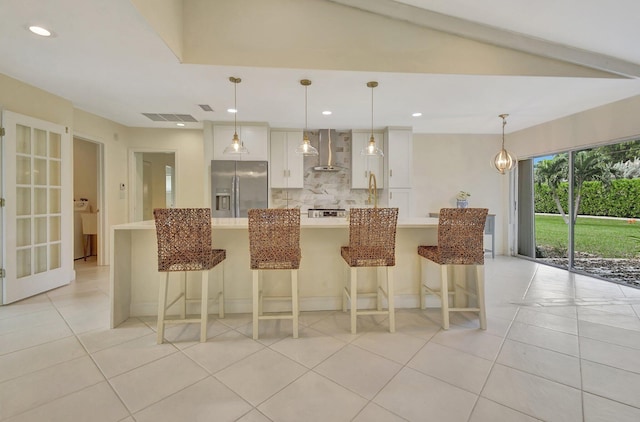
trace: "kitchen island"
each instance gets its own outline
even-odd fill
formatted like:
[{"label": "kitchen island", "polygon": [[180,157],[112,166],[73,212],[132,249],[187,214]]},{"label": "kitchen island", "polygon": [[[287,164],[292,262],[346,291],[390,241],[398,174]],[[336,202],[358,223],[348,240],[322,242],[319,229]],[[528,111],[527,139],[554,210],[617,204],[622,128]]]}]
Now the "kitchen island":
[{"label": "kitchen island", "polygon": [[[113,226],[111,230],[111,267],[110,271],[111,327],[116,327],[131,316],[154,316],[157,312],[158,286],[166,274],[157,272],[157,248],[154,220]],[[339,310],[342,305],[342,290],[349,277],[348,267],[340,256],[340,247],[348,244],[349,222],[344,218],[309,218],[302,216],[301,221],[301,234],[300,238],[302,257],[299,274],[300,311],[321,310]],[[212,223],[212,245],[216,248],[227,250],[224,266],[220,265],[210,272],[211,291],[215,291],[223,266],[225,285],[225,313],[250,313],[252,308],[252,277],[249,263],[248,218],[213,218]],[[438,218],[413,218],[398,221],[396,241],[396,264],[394,272],[396,308],[414,308],[419,306],[419,282],[421,262],[417,253],[417,245],[437,245]],[[275,271],[264,271],[264,289],[266,295],[287,295],[290,285],[287,272]],[[376,269],[362,268],[358,283],[365,288],[367,282],[373,288]],[[199,295],[199,273],[189,273],[187,280],[191,294]],[[286,310],[287,300],[265,302],[265,311]],[[428,275],[437,284],[438,271],[430,269]],[[217,313],[217,303],[210,299],[210,313]],[[181,283],[170,283],[170,289],[176,290]],[[182,274],[176,273],[171,275],[171,279],[176,281]]]}]

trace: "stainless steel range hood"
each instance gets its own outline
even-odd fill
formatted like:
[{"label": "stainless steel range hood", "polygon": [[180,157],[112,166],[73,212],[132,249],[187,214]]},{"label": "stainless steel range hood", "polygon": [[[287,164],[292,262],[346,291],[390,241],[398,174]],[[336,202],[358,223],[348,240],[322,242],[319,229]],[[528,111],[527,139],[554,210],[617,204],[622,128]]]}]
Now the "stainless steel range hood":
[{"label": "stainless steel range hood", "polygon": [[336,172],[342,170],[342,167],[334,165],[336,157],[335,151],[334,140],[337,140],[337,134],[336,130],[330,129],[322,129],[318,131],[319,143],[318,151],[319,153],[319,166],[313,167],[313,171],[332,172]]}]

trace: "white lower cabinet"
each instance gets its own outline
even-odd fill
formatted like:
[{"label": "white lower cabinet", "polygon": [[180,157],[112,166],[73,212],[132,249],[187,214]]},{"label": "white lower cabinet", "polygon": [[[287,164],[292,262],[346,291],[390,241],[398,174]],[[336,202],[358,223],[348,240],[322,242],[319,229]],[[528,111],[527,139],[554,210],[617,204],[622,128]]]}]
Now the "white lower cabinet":
[{"label": "white lower cabinet", "polygon": [[302,142],[303,136],[303,131],[289,131],[271,130],[270,166],[271,188],[304,188],[304,156],[295,152],[298,145]]}]

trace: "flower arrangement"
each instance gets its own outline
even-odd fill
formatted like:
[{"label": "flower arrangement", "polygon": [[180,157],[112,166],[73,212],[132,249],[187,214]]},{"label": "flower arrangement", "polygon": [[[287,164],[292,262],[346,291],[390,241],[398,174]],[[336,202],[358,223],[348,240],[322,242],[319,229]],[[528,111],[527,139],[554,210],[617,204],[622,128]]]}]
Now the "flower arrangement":
[{"label": "flower arrangement", "polygon": [[468,200],[466,199],[472,195],[468,192],[464,191],[459,191],[456,197],[457,200]]}]

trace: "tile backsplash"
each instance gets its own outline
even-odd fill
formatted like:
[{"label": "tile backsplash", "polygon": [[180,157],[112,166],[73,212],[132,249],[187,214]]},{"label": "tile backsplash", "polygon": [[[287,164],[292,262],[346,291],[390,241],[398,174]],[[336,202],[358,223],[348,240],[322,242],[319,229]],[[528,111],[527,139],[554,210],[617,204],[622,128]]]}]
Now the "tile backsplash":
[{"label": "tile backsplash", "polygon": [[[304,156],[304,189],[272,189],[272,208],[300,208],[303,212],[311,208],[348,208],[365,206],[368,198],[368,191],[361,189],[351,190],[351,131],[336,131],[337,139],[333,139],[335,155],[333,164],[341,170],[333,172],[323,171],[314,171],[312,167],[328,164],[319,162],[319,156]],[[315,148],[319,148],[319,140],[318,131],[308,132],[310,142]]]}]

